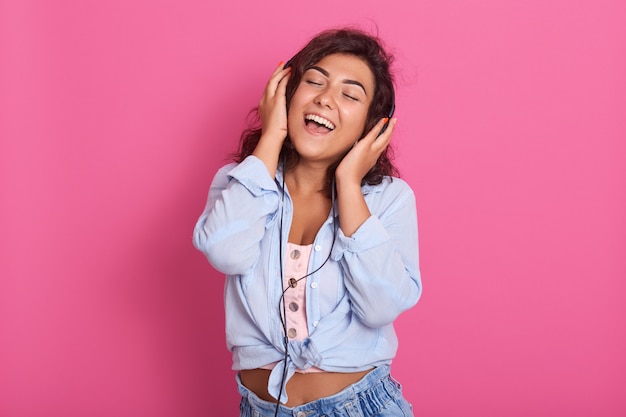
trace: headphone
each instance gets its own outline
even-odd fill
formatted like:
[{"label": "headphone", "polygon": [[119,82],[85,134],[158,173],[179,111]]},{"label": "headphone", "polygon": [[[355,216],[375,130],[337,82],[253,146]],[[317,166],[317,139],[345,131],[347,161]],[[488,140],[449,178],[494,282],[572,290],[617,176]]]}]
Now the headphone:
[{"label": "headphone", "polygon": [[[318,272],[329,260],[334,246],[337,234],[338,222],[333,220],[333,238],[328,256],[320,266],[313,271],[297,279],[292,279],[284,288],[283,255],[283,222],[285,191],[285,172],[286,166],[285,155],[283,155],[282,162],[282,188],[281,209],[279,225],[279,260],[281,288],[283,288],[279,302],[279,313],[283,330],[284,353],[284,359],[285,363],[282,375],[278,399],[276,401],[275,416],[277,416],[280,405],[281,396],[286,380],[288,370],[287,366],[287,362],[289,354],[289,340],[287,331],[286,316],[286,307],[284,299],[285,294],[290,288],[294,288],[300,280],[304,279]],[[381,129],[377,136],[378,137],[384,133],[388,127],[389,123],[395,112],[395,94],[393,84],[391,89],[392,99],[392,103],[389,111],[387,115],[387,120]],[[333,219],[336,219],[335,199],[335,181],[332,177],[331,190],[331,203]],[[294,58],[292,58],[284,65],[283,69],[290,67]]]}]

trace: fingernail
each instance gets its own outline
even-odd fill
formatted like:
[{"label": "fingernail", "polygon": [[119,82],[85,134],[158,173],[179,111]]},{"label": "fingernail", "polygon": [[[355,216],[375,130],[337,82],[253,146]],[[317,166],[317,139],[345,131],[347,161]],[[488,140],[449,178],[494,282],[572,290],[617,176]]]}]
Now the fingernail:
[{"label": "fingernail", "polygon": [[281,60],[278,65],[279,67],[282,66],[283,66],[283,61]]},{"label": "fingernail", "polygon": [[386,116],[383,120],[384,123],[387,123],[389,120],[388,116],[387,118]]}]

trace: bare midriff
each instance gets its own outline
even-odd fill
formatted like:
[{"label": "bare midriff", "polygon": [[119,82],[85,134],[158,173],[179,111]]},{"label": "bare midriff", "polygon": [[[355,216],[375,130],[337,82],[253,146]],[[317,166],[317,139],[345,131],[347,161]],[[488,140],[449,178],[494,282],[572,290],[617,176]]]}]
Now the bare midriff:
[{"label": "bare midriff", "polygon": [[[325,397],[333,395],[341,391],[350,385],[355,383],[364,377],[370,370],[360,372],[348,373],[320,372],[310,373],[300,373],[296,372],[287,383],[286,391],[288,395],[288,401],[285,403],[281,401],[284,405],[291,407],[298,406]],[[270,395],[267,389],[269,376],[271,371],[264,369],[240,370],[240,378],[243,385],[263,400],[276,403],[276,399]]]}]

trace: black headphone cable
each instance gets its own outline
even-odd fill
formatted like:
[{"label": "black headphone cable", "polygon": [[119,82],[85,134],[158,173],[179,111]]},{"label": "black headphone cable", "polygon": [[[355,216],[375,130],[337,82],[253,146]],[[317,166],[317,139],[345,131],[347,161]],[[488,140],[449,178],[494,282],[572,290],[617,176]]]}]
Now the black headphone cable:
[{"label": "black headphone cable", "polygon": [[[285,355],[284,356],[284,364],[279,393],[276,403],[276,407],[274,416],[277,417],[282,393],[286,380],[288,370],[287,363],[289,355],[289,344],[286,320],[286,306],[284,298],[286,292],[291,288],[295,287],[295,283],[316,273],[327,263],[331,256],[337,234],[337,224],[335,202],[335,181],[333,176],[331,186],[331,205],[333,220],[333,238],[328,256],[320,266],[313,271],[297,279],[294,284],[288,285],[283,289],[279,302],[279,313],[283,330],[284,340],[283,338]],[[283,232],[284,203],[285,193],[285,171],[286,167],[285,160],[285,155],[283,155],[282,168],[282,189],[281,208],[279,224],[279,261],[281,289],[284,283],[283,258],[283,250],[282,246]]]}]

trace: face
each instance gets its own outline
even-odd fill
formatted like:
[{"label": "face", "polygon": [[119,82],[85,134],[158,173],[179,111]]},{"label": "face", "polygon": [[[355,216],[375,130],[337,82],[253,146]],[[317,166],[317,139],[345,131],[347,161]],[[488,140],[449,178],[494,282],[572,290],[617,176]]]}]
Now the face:
[{"label": "face", "polygon": [[288,117],[288,129],[291,140],[302,161],[315,161],[329,165],[339,160],[363,134],[369,107],[375,91],[375,82],[373,73],[362,59],[351,55],[333,54],[325,57],[310,68],[306,70],[290,102]]}]

